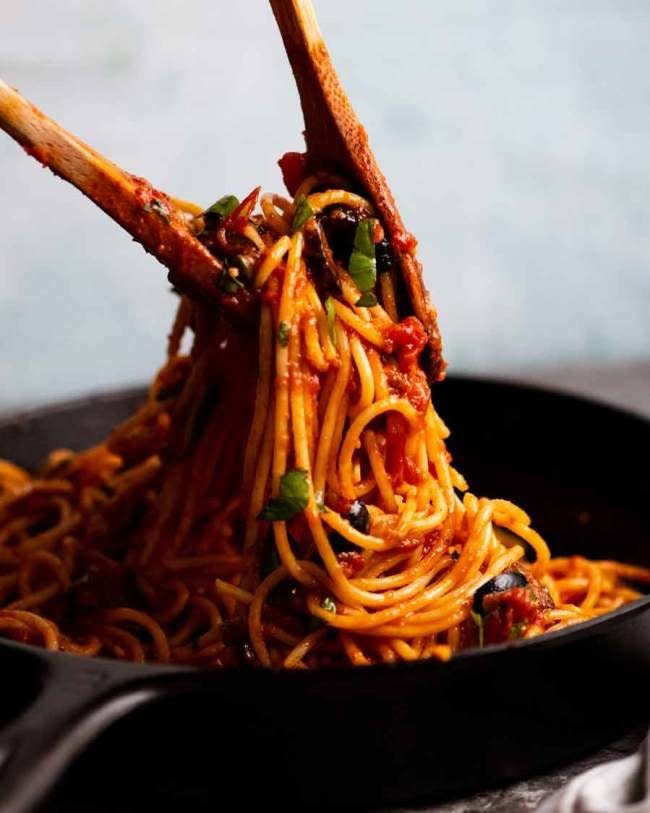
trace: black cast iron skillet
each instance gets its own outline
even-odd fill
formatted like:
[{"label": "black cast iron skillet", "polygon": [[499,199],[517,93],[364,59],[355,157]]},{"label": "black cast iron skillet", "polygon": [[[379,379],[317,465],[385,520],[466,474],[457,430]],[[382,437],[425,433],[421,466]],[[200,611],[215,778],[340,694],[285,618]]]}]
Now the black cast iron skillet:
[{"label": "black cast iron skillet", "polygon": [[[604,618],[539,639],[464,653],[445,665],[437,662],[313,672],[208,671],[142,666],[71,656],[0,641],[0,753],[0,810],[15,813],[40,809],[51,811],[120,811],[166,809],[239,809],[256,804],[294,808],[358,809],[416,798],[439,799],[519,778],[581,755],[649,719],[650,596]],[[528,510],[556,553],[581,553],[650,565],[649,497],[650,423],[638,417],[588,401],[528,387],[470,379],[451,379],[435,389],[440,412],[452,423],[451,450],[476,493],[507,496]],[[99,439],[141,400],[143,392],[134,390],[48,409],[0,425],[0,455],[33,466],[54,446],[82,447]]]}]

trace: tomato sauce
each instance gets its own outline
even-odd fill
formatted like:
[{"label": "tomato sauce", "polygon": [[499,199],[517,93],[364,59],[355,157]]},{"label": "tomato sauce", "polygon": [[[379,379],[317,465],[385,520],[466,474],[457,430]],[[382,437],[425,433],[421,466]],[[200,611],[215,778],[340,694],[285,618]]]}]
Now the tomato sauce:
[{"label": "tomato sauce", "polygon": [[385,461],[386,469],[394,484],[398,484],[404,481],[405,465],[405,446],[407,434],[407,423],[405,418],[400,413],[392,412],[387,414],[385,440],[386,444],[385,451]]},{"label": "tomato sauce", "polygon": [[418,359],[427,342],[427,337],[421,322],[413,316],[409,316],[400,323],[390,325],[384,332],[386,351],[395,357],[396,363],[385,365],[389,385],[393,391],[401,397],[407,398],[418,412],[424,412],[429,401],[430,391],[425,375],[418,365]]},{"label": "tomato sauce", "polygon": [[386,347],[387,351],[395,355],[398,361],[400,370],[405,373],[411,372],[417,364],[418,359],[427,342],[426,334],[420,321],[415,316],[409,316],[399,323],[390,325],[384,332]]},{"label": "tomato sauce", "polygon": [[404,230],[399,230],[394,236],[393,241],[395,246],[400,252],[412,255],[414,254],[417,246],[417,240],[413,234]]},{"label": "tomato sauce", "polygon": [[529,584],[523,587],[517,587],[498,593],[488,594],[483,600],[483,607],[486,614],[484,618],[484,640],[486,644],[499,643],[523,637],[528,627],[539,622],[545,609],[553,607],[553,602],[547,590],[529,576]]},{"label": "tomato sauce", "polygon": [[337,559],[342,568],[344,573],[347,578],[351,578],[355,576],[363,569],[365,562],[364,558],[360,552],[356,551],[346,551],[338,554]]}]

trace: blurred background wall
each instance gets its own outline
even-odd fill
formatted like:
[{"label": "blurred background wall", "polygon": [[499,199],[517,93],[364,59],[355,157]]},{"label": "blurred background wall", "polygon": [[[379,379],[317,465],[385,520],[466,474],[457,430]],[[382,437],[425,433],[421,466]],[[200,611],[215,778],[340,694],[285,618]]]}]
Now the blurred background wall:
[{"label": "blurred background wall", "polygon": [[[439,312],[451,371],[537,378],[580,388],[582,378],[616,381],[624,369],[636,380],[640,400],[650,379],[650,9],[646,0],[315,0],[322,26],[335,62],[396,195],[407,225],[418,235],[428,283]],[[60,0],[2,0],[0,7],[0,75],[63,124],[128,169],[172,193],[206,205],[225,193],[245,194],[258,183],[271,190],[282,188],[275,160],[286,150],[302,148],[300,110],[283,49],[265,0]],[[163,268],[75,190],[50,175],[0,133],[0,410],[147,379],[160,362],[173,307]]]}]

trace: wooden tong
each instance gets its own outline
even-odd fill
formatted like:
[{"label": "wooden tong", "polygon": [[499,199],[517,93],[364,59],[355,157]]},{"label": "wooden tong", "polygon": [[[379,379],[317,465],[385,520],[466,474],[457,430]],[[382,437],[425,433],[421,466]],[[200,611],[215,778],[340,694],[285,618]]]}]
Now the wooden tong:
[{"label": "wooden tong", "polygon": [[405,229],[391,192],[369,146],[366,131],[359,121],[345,93],[333,66],[319,28],[311,0],[270,0],[296,81],[304,117],[308,167],[313,172],[321,170],[342,174],[357,182],[373,203],[384,224],[397,259],[413,312],[425,326],[429,339],[428,373],[431,380],[440,380],[444,375],[445,366],[436,315],[423,281],[421,265],[415,257],[415,240]]},{"label": "wooden tong", "polygon": [[225,297],[218,286],[223,266],[191,232],[182,216],[167,195],[155,189],[145,180],[127,173],[57,124],[0,79],[0,127],[22,145],[26,152],[83,192],[120,225],[149,252],[168,268],[170,281],[182,291],[206,297],[215,303],[234,299]]},{"label": "wooden tong", "polygon": [[[423,282],[421,266],[415,256],[415,240],[405,229],[389,188],[370,149],[365,130],[357,118],[336,74],[321,35],[310,0],[270,0],[296,80],[304,116],[308,164],[311,171],[326,170],[345,174],[356,182],[374,204],[385,226],[405,285],[412,310],[425,326],[429,340],[428,374],[431,380],[442,379],[445,370],[436,315]],[[224,295],[218,285],[223,266],[195,237],[168,197],[145,181],[124,171],[58,125],[0,80],[0,126],[36,158],[89,197],[169,269],[169,278],[180,290],[237,306],[236,297]]]}]

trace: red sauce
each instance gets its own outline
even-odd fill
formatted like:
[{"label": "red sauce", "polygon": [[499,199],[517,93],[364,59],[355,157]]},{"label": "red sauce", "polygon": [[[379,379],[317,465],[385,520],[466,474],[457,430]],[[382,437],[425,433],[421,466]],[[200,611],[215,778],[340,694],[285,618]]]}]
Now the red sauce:
[{"label": "red sauce", "polygon": [[129,176],[135,185],[134,197],[138,204],[143,207],[150,207],[153,202],[156,202],[166,213],[170,213],[169,199],[167,195],[152,187],[149,181],[144,178],[130,174]]},{"label": "red sauce", "polygon": [[390,325],[385,331],[385,345],[388,352],[396,356],[401,372],[409,373],[417,364],[418,357],[426,345],[427,337],[421,322],[415,316],[409,316],[399,323]]},{"label": "red sauce", "polygon": [[545,609],[552,607],[553,603],[547,590],[538,583],[531,579],[526,587],[518,587],[498,593],[489,594],[483,600],[483,607],[486,612],[484,619],[484,639],[486,644],[498,643],[523,637],[528,626],[538,622]]},{"label": "red sauce", "polygon": [[344,573],[347,578],[352,578],[364,568],[365,561],[361,553],[354,551],[347,551],[342,553],[338,554],[337,559],[342,568]]},{"label": "red sauce", "polygon": [[290,536],[295,542],[301,556],[307,555],[312,539],[309,527],[302,511],[287,522],[287,530]]},{"label": "red sauce", "polygon": [[415,485],[423,481],[424,477],[424,474],[411,458],[405,457],[404,462],[404,480],[410,484]]},{"label": "red sauce", "polygon": [[278,273],[274,272],[262,289],[261,299],[272,307],[274,315],[277,318],[277,309],[279,305],[281,294],[281,285]]},{"label": "red sauce", "polygon": [[303,373],[303,385],[306,391],[315,397],[317,396],[320,390],[320,377],[314,372],[308,371]]},{"label": "red sauce", "polygon": [[386,350],[394,355],[397,361],[397,368],[393,365],[387,365],[386,370],[389,384],[394,392],[400,396],[408,399],[415,409],[421,412],[425,410],[430,398],[430,392],[425,375],[418,365],[418,359],[427,342],[426,334],[420,320],[410,315],[400,323],[389,326],[384,332]]},{"label": "red sauce", "polygon": [[23,143],[22,146],[26,154],[34,158],[44,167],[47,165],[48,154],[46,150],[40,146]]},{"label": "red sauce", "polygon": [[289,193],[293,196],[306,176],[306,156],[304,153],[292,152],[287,152],[278,161],[282,174],[284,183]]},{"label": "red sauce", "polygon": [[344,516],[346,516],[353,502],[353,500],[348,499],[335,492],[328,492],[326,503],[330,509]]},{"label": "red sauce", "polygon": [[406,398],[418,412],[424,412],[429,401],[430,395],[430,390],[424,374],[419,368],[415,368],[411,373],[407,374],[400,372],[395,365],[388,364],[385,369],[389,386],[392,391],[400,397]]},{"label": "red sauce", "polygon": [[406,455],[405,447],[408,430],[408,425],[405,418],[399,413],[388,413],[386,420],[386,444],[385,463],[387,472],[391,478],[393,485],[397,486],[404,482],[417,486],[424,478],[424,474],[412,459]]},{"label": "red sauce", "polygon": [[359,382],[356,373],[349,378],[346,388],[348,394],[352,402],[356,402],[358,400],[360,391]]},{"label": "red sauce", "polygon": [[400,230],[394,236],[393,241],[395,246],[400,252],[412,255],[414,254],[417,246],[417,240],[413,234],[404,230]]},{"label": "red sauce", "polygon": [[425,555],[435,548],[442,548],[443,544],[445,544],[442,531],[440,528],[436,528],[424,537],[423,550],[423,555]]}]

